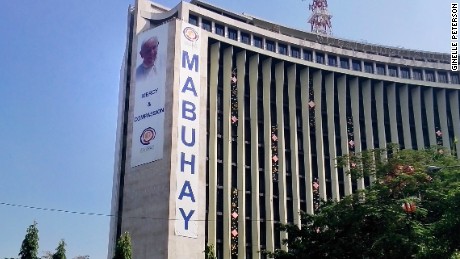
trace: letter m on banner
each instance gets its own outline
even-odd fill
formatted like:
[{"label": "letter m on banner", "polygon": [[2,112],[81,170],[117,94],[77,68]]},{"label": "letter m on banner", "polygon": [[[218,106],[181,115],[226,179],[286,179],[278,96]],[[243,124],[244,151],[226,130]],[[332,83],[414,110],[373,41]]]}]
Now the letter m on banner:
[{"label": "letter m on banner", "polygon": [[196,73],[197,72],[199,71],[199,59],[197,54],[193,54],[192,58],[190,61],[189,51],[188,53],[185,49],[182,53],[182,68],[186,68],[186,67],[191,71],[193,71],[193,67]]}]

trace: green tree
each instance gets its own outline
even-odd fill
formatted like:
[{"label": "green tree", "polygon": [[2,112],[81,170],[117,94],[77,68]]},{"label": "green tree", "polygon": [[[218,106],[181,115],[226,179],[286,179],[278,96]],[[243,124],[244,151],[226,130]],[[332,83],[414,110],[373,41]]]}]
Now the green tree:
[{"label": "green tree", "polygon": [[21,259],[35,259],[39,257],[37,257],[39,244],[38,243],[39,239],[38,232],[37,224],[34,220],[34,223],[27,228],[27,232],[25,237],[22,243],[19,254],[20,258]]},{"label": "green tree", "polygon": [[301,213],[301,229],[294,225],[283,225],[279,227],[288,233],[288,239],[283,241],[288,247],[288,251],[280,250],[265,253],[272,257],[285,259],[290,258],[451,258],[460,248],[460,180],[460,163],[455,157],[438,148],[420,151],[408,150],[391,149],[387,150],[374,150],[338,159],[338,166],[353,166],[349,173],[353,179],[368,177],[375,179],[370,186],[338,201],[322,201],[319,212],[313,215]]},{"label": "green tree", "polygon": [[213,245],[212,244],[210,245],[206,245],[204,252],[205,254],[205,259],[215,259],[217,258],[215,254],[215,250]]},{"label": "green tree", "polygon": [[52,259],[53,257],[53,253],[50,251],[46,251],[42,252],[45,253],[39,258],[44,259]]},{"label": "green tree", "polygon": [[64,240],[62,239],[59,243],[57,249],[56,247],[56,252],[53,254],[52,259],[66,259],[66,250],[65,248],[66,244]]},{"label": "green tree", "polygon": [[130,236],[128,232],[126,232],[120,236],[117,242],[116,246],[115,255],[114,255],[113,259],[130,259],[132,258],[131,245],[131,240]]}]

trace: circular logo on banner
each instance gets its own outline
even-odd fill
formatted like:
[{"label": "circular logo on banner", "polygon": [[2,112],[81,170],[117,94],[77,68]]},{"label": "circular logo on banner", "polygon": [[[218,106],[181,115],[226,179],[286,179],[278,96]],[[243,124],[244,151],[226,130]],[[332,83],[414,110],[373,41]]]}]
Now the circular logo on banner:
[{"label": "circular logo on banner", "polygon": [[141,135],[140,136],[140,141],[143,145],[147,145],[151,143],[149,142],[154,139],[156,135],[156,131],[153,128],[149,127],[145,129],[144,129]]},{"label": "circular logo on banner", "polygon": [[192,42],[196,42],[197,41],[199,37],[197,32],[192,28],[190,27],[186,27],[183,31],[184,36],[190,41]]}]

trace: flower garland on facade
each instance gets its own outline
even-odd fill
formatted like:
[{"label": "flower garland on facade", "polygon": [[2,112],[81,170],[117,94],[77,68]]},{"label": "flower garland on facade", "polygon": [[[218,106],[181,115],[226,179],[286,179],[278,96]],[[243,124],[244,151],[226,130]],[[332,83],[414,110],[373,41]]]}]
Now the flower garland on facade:
[{"label": "flower garland on facade", "polygon": [[234,255],[238,255],[238,203],[238,191],[235,187],[232,191],[231,202],[231,254]]},{"label": "flower garland on facade", "polygon": [[[351,158],[355,153],[354,132],[353,117],[351,116],[350,115],[347,119],[347,128],[348,146],[348,150]],[[351,159],[349,163],[350,168],[353,169],[357,167],[357,166],[356,162]]]},{"label": "flower garland on facade", "polygon": [[237,80],[237,71],[235,67],[232,72],[231,81],[231,123],[236,126],[237,126],[238,122],[238,99]]},{"label": "flower garland on facade", "polygon": [[314,101],[314,91],[312,83],[312,80],[310,80],[309,85],[309,100],[308,104],[309,110],[309,120],[310,132],[315,132],[315,107],[316,105]]},{"label": "flower garland on facade", "polygon": [[278,138],[277,134],[278,132],[277,125],[273,125],[271,129],[271,139],[272,159],[272,173],[273,181],[278,181],[278,160],[279,162],[278,153]]},{"label": "flower garland on facade", "polygon": [[320,187],[319,182],[317,178],[314,178],[313,183],[312,181],[313,199],[313,205],[314,213],[316,213],[319,211],[320,203],[320,198],[319,189]]}]

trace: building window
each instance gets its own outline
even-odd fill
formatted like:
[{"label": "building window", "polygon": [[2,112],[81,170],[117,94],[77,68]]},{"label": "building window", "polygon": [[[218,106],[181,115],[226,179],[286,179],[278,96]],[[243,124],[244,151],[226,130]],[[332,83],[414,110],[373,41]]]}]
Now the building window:
[{"label": "building window", "polygon": [[353,70],[357,71],[361,71],[361,61],[359,60],[352,60],[352,66]]},{"label": "building window", "polygon": [[278,53],[280,54],[287,55],[287,46],[284,44],[278,44]]},{"label": "building window", "polygon": [[435,82],[435,80],[434,71],[425,71],[426,81]]},{"label": "building window", "polygon": [[328,55],[328,64],[329,66],[333,66],[336,67],[337,65],[337,57],[332,55]]},{"label": "building window", "polygon": [[237,30],[229,28],[228,29],[228,38],[232,39],[233,40],[237,40]]},{"label": "building window", "polygon": [[224,31],[224,26],[219,24],[215,24],[215,33],[221,36],[224,36],[225,30]]},{"label": "building window", "polygon": [[193,25],[198,26],[198,17],[194,15],[189,15],[189,23]]},{"label": "building window", "polygon": [[389,66],[388,68],[389,76],[396,77],[398,77],[397,67],[393,66]]},{"label": "building window", "polygon": [[385,66],[384,64],[376,64],[376,66],[377,74],[382,75],[386,75]]},{"label": "building window", "polygon": [[460,82],[459,75],[457,74],[451,73],[451,83],[454,84],[460,84]]},{"label": "building window", "polygon": [[275,52],[275,45],[273,41],[266,40],[266,50],[270,51]]},{"label": "building window", "polygon": [[207,31],[211,32],[211,27],[212,29],[211,23],[212,22],[204,19],[202,19],[202,28]]},{"label": "building window", "polygon": [[401,76],[403,78],[405,78],[409,79],[410,77],[410,72],[408,68],[400,68]]},{"label": "building window", "polygon": [[253,38],[254,44],[255,47],[262,48],[262,38],[254,36]]},{"label": "building window", "polygon": [[448,83],[447,76],[447,74],[445,73],[438,72],[438,82],[443,83]]},{"label": "building window", "polygon": [[308,50],[304,50],[303,54],[304,54],[303,56],[304,60],[311,61],[312,61],[312,52]]},{"label": "building window", "polygon": [[349,69],[349,59],[347,58],[341,57],[340,60],[340,67],[345,69]]},{"label": "building window", "polygon": [[242,32],[241,33],[241,42],[246,43],[244,44],[249,44],[250,46],[250,35],[246,33]]},{"label": "building window", "polygon": [[322,64],[324,64],[325,58],[324,59],[324,54],[322,53],[316,53],[316,62]]},{"label": "building window", "polygon": [[297,48],[291,47],[291,56],[295,58],[300,58],[300,50]]},{"label": "building window", "polygon": [[414,69],[413,72],[413,79],[418,80],[423,80],[422,75],[422,74],[421,70]]},{"label": "building window", "polygon": [[372,74],[374,73],[373,64],[374,63],[364,62],[364,68],[366,73],[370,73]]}]

